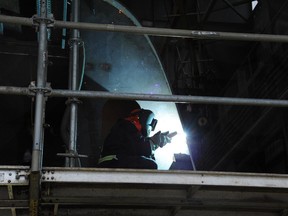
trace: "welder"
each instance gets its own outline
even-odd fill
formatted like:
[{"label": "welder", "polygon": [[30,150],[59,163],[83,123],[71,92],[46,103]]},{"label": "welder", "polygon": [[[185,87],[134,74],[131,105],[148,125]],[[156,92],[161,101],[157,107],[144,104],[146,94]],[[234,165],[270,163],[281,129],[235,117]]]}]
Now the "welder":
[{"label": "welder", "polygon": [[135,109],[127,116],[119,119],[113,127],[104,142],[102,149],[101,156],[98,162],[98,167],[107,168],[121,168],[144,169],[157,169],[157,164],[153,155],[153,151],[159,147],[162,147],[171,142],[171,138],[168,136],[169,132],[162,133],[159,131],[151,137],[149,137],[151,131],[154,131],[158,121],[154,118],[154,114],[151,110],[143,109]]}]

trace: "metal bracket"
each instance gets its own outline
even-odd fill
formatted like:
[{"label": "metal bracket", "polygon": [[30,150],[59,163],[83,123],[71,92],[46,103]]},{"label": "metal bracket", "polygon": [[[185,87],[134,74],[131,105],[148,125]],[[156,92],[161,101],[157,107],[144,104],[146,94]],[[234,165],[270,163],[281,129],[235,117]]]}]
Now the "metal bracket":
[{"label": "metal bracket", "polygon": [[42,92],[47,95],[48,93],[49,95],[52,91],[51,84],[49,83],[45,84],[48,86],[46,87],[37,87],[35,83],[35,81],[32,81],[29,86],[28,89],[29,91],[33,93],[34,96],[37,92]]},{"label": "metal bracket", "polygon": [[33,14],[32,19],[33,27],[34,25],[37,29],[39,27],[40,23],[45,23],[47,26],[47,28],[51,28],[54,27],[55,20],[54,19],[53,15],[51,14],[52,15],[48,18],[39,17],[38,15],[34,15]]},{"label": "metal bracket", "polygon": [[21,169],[13,170],[15,169],[1,170],[0,173],[0,185],[27,185],[29,182],[29,178],[30,172],[28,168],[26,169]]},{"label": "metal bracket", "polygon": [[21,170],[17,170],[16,173],[15,179],[16,178],[18,180],[22,177],[26,178],[24,179],[26,180],[30,179],[29,178],[30,173],[29,170],[24,170],[26,171]]},{"label": "metal bracket", "polygon": [[54,176],[53,176],[55,172],[54,170],[47,170],[43,171],[42,169],[42,175],[41,179],[42,181],[45,180],[51,180],[49,179],[54,180],[55,180]]}]

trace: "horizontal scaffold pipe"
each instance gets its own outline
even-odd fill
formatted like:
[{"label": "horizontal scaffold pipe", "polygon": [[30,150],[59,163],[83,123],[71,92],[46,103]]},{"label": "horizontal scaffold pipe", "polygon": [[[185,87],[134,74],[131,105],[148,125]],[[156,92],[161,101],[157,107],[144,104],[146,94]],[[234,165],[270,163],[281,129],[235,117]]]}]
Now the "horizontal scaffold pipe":
[{"label": "horizontal scaffold pipe", "polygon": [[[38,89],[47,92],[46,97],[62,97],[91,98],[118,99],[137,100],[167,102],[183,103],[200,104],[230,105],[245,106],[257,106],[280,107],[288,107],[288,100],[270,99],[241,98],[218,97],[202,96],[171,95],[151,94],[122,93],[109,92],[103,91],[79,91],[67,90],[51,89],[50,91],[45,89]],[[33,96],[34,92],[38,90],[34,88],[32,92],[29,88],[17,87],[8,87],[0,86],[0,94],[24,95]]]},{"label": "horizontal scaffold pipe", "polygon": [[34,95],[28,88],[24,87],[20,87],[6,86],[0,86],[0,94],[15,95],[27,95],[25,96],[29,95],[33,96]]},{"label": "horizontal scaffold pipe", "polygon": [[[179,29],[155,28],[148,27],[130,26],[107,24],[102,24],[79,22],[61,21],[57,20],[53,20],[52,26],[56,28],[63,28],[83,30],[103,31],[114,32],[130,33],[135,34],[143,34],[156,36],[173,37],[177,37],[199,39],[222,40],[252,41],[273,42],[281,42],[288,43],[288,35],[257,34],[249,33],[218,32],[214,31],[187,30]],[[35,23],[33,18],[27,18],[10,16],[0,15],[0,22],[5,23],[10,23],[28,26],[32,26],[36,24]]]}]

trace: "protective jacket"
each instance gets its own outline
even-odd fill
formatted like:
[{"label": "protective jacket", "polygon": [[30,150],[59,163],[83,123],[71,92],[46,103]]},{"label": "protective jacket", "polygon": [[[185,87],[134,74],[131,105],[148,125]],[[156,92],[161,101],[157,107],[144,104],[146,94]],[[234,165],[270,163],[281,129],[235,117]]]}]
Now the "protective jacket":
[{"label": "protective jacket", "polygon": [[104,143],[101,156],[103,157],[109,155],[121,155],[140,156],[151,157],[152,153],[150,142],[148,138],[143,136],[141,132],[132,122],[124,119],[119,119],[116,124],[112,127],[111,131],[105,140]]}]

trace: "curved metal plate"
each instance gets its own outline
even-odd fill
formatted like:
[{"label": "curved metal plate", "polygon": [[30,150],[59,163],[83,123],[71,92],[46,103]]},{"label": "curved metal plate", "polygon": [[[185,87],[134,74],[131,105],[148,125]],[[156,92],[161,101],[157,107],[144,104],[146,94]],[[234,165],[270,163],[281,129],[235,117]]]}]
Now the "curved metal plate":
[{"label": "curved metal plate", "polygon": [[[86,60],[85,75],[108,91],[112,92],[131,93],[160,94],[172,94],[164,72],[160,62],[150,40],[147,36],[121,33],[82,31],[81,36],[85,44],[86,56]],[[158,124],[155,133],[159,130],[172,132],[177,131],[178,135],[174,138],[174,142],[161,149],[157,149],[155,154],[159,169],[168,169],[172,162],[174,153],[188,153],[188,149],[186,144],[185,137],[183,140],[183,130],[175,104],[167,102],[156,102],[138,101],[141,107],[153,110],[158,120]],[[81,1],[81,21],[95,23],[125,25],[132,25],[141,26],[129,11],[116,1],[108,0],[104,1],[97,0],[93,1]]]}]

